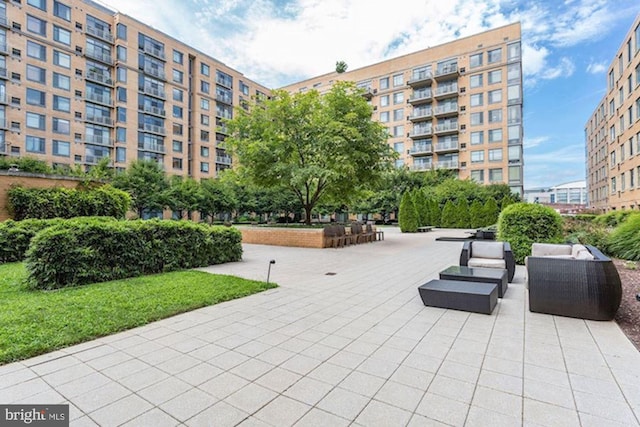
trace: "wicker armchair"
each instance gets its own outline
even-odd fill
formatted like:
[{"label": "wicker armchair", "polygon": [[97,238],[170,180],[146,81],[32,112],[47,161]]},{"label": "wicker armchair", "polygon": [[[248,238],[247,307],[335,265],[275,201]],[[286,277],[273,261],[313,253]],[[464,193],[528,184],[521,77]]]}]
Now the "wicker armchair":
[{"label": "wicker armchair", "polygon": [[[515,260],[509,242],[479,241],[468,241],[464,243],[460,258],[460,266],[494,268],[503,268],[507,270],[508,274],[508,281],[512,282],[515,272]],[[474,246],[476,250],[474,255]]]}]

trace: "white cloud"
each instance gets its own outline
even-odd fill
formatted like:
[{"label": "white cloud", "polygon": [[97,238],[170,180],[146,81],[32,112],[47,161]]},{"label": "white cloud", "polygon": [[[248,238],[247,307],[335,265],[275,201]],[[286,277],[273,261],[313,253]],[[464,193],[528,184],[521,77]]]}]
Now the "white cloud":
[{"label": "white cloud", "polygon": [[537,137],[529,138],[525,137],[523,144],[524,148],[531,148],[536,147],[546,142],[550,139],[548,136],[539,136],[541,137]]},{"label": "white cloud", "polygon": [[585,169],[584,146],[583,142],[570,145],[565,145],[553,150],[537,153],[531,153],[525,146],[525,156],[524,179],[525,189],[529,188],[546,187],[556,185],[567,182],[585,179]]},{"label": "white cloud", "polygon": [[586,69],[587,72],[593,74],[598,74],[606,72],[607,69],[609,64],[607,61],[597,62],[593,62],[593,61],[588,64],[588,65]]}]

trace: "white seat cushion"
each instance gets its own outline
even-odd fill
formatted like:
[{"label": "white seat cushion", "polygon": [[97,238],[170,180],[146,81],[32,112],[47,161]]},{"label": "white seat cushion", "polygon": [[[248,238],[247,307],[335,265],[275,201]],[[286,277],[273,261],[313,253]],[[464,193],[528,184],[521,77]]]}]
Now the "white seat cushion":
[{"label": "white seat cushion", "polygon": [[473,257],[468,260],[467,266],[470,267],[496,268],[506,269],[506,263],[504,259],[480,258]]},{"label": "white seat cushion", "polygon": [[584,246],[580,244],[573,244],[571,248],[571,255],[575,258],[577,258],[579,252],[583,251],[587,251],[588,253],[588,249]]},{"label": "white seat cushion", "polygon": [[582,260],[593,260],[594,258],[594,256],[586,249],[582,251],[579,251],[575,258],[575,259]]},{"label": "white seat cushion", "polygon": [[553,244],[543,243],[534,243],[532,246],[532,256],[547,256],[566,255],[571,256],[571,249],[572,249],[570,245]]},{"label": "white seat cushion", "polygon": [[471,246],[471,257],[474,258],[500,259],[504,259],[504,244],[501,242],[473,242]]}]

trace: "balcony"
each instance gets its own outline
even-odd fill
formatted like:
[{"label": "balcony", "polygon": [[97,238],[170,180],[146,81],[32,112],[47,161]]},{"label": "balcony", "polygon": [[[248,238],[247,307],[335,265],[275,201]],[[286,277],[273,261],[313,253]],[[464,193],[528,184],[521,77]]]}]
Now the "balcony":
[{"label": "balcony", "polygon": [[425,109],[421,110],[414,110],[411,116],[409,116],[409,120],[413,122],[415,122],[430,119],[432,118],[432,109]]},{"label": "balcony", "polygon": [[452,133],[457,133],[459,128],[459,124],[457,122],[455,123],[451,123],[435,125],[434,132],[436,135],[440,135]]},{"label": "balcony", "polygon": [[422,91],[411,95],[408,101],[410,104],[414,105],[426,102],[430,102],[432,99],[432,91],[430,90],[428,91]]},{"label": "balcony", "polygon": [[362,89],[363,91],[362,96],[366,98],[364,99],[371,100],[376,93],[377,93],[377,89],[373,89],[370,87],[363,87],[359,89]]},{"label": "balcony", "polygon": [[85,72],[85,78],[88,80],[109,86],[113,86],[114,82],[110,75],[99,71],[93,70],[89,70]]},{"label": "balcony", "polygon": [[432,72],[428,71],[418,73],[414,73],[411,79],[406,83],[410,86],[414,88],[422,87],[431,85],[433,76]]},{"label": "balcony", "polygon": [[138,146],[138,150],[153,152],[163,154],[166,152],[165,147],[163,144],[155,144],[143,143],[139,143]]},{"label": "balcony", "polygon": [[6,94],[7,93],[4,93],[0,94],[0,104],[7,105],[8,103],[8,98]]},{"label": "balcony", "polygon": [[85,117],[85,121],[108,126],[113,127],[114,125],[114,120],[107,116],[93,115],[88,115]]},{"label": "balcony", "polygon": [[86,28],[86,33],[95,37],[113,44],[114,39],[112,35],[109,31],[107,31],[91,26],[88,25]]},{"label": "balcony", "polygon": [[143,52],[150,55],[162,60],[165,60],[165,55],[164,50],[163,48],[159,48],[151,44],[145,43],[142,48]]},{"label": "balcony", "polygon": [[166,115],[166,111],[160,108],[144,104],[138,106],[139,111],[142,111],[146,113],[164,118]]},{"label": "balcony", "polygon": [[0,25],[1,27],[10,28],[10,23],[7,17],[5,16],[1,16],[0,19]]},{"label": "balcony", "polygon": [[435,97],[437,99],[449,97],[458,95],[458,86],[456,85],[447,85],[445,86],[441,86],[436,88]]},{"label": "balcony", "polygon": [[232,105],[232,96],[226,96],[218,94],[216,94],[216,101],[230,105]]},{"label": "balcony", "polygon": [[85,135],[84,140],[85,144],[91,144],[109,147],[113,147],[114,143],[114,140],[104,135]]},{"label": "balcony", "polygon": [[233,80],[230,78],[225,78],[218,76],[216,76],[216,84],[217,84],[229,89],[232,89],[233,83],[232,85]]},{"label": "balcony", "polygon": [[433,148],[432,144],[418,144],[420,145],[415,145],[410,149],[409,154],[413,156],[415,156],[428,155],[433,154]]},{"label": "balcony", "polygon": [[435,73],[434,77],[435,81],[447,79],[459,76],[459,69],[457,65],[452,64],[447,66],[443,67],[437,69]]},{"label": "balcony", "polygon": [[[96,156],[86,155],[85,158],[85,162],[83,162],[87,165],[96,165],[104,158],[110,158],[107,156]],[[112,167],[113,165],[113,161],[109,161],[108,167]]]},{"label": "balcony", "polygon": [[90,92],[86,92],[85,95],[85,100],[91,102],[100,104],[108,106],[113,106],[113,102],[109,94],[99,94]]},{"label": "balcony", "polygon": [[7,68],[1,67],[0,68],[0,78],[3,79],[8,79],[8,72]]},{"label": "balcony", "polygon": [[139,130],[143,130],[144,132],[148,132],[157,134],[162,135],[166,135],[166,131],[164,127],[146,123],[139,123],[138,128]]},{"label": "balcony", "polygon": [[228,129],[226,125],[218,125],[216,129],[216,133],[222,134],[224,135],[228,135]]},{"label": "balcony", "polygon": [[409,136],[413,139],[417,138],[428,137],[432,135],[433,131],[432,127],[428,127],[424,128],[415,128],[410,132]]},{"label": "balcony", "polygon": [[0,143],[0,155],[7,155],[8,153],[8,148],[6,144],[7,143]]},{"label": "balcony", "polygon": [[110,53],[111,52],[107,53],[101,50],[95,49],[91,49],[87,48],[85,52],[85,56],[109,65],[112,66],[113,64],[113,60]]},{"label": "balcony", "polygon": [[7,55],[9,54],[8,44],[6,42],[4,43],[0,43],[0,54]]},{"label": "balcony", "polygon": [[5,130],[9,130],[8,123],[9,122],[5,119],[0,119],[0,129]]},{"label": "balcony", "polygon": [[456,141],[450,141],[452,142],[447,142],[437,143],[435,147],[435,152],[438,153],[450,152],[459,150],[459,143]]},{"label": "balcony", "polygon": [[434,116],[439,117],[449,116],[453,116],[458,115],[458,105],[456,104],[446,104],[448,105],[443,105],[437,106],[434,110]]},{"label": "balcony", "polygon": [[430,170],[434,167],[432,162],[422,162],[420,163],[414,163],[411,168],[412,171],[423,171]]},{"label": "balcony", "polygon": [[163,99],[167,99],[165,93],[163,89],[153,87],[148,85],[143,85],[145,86],[139,86],[139,91],[140,91],[148,95]]},{"label": "balcony", "polygon": [[144,72],[147,74],[160,79],[162,80],[166,80],[166,78],[165,73],[163,69],[153,67],[145,65],[143,68]]},{"label": "balcony", "polygon": [[227,165],[231,165],[232,163],[232,158],[229,156],[222,156],[218,155],[217,157],[216,155],[216,163]]},{"label": "balcony", "polygon": [[438,169],[457,169],[459,168],[457,160],[448,160],[444,161],[439,161],[435,164],[435,168]]}]

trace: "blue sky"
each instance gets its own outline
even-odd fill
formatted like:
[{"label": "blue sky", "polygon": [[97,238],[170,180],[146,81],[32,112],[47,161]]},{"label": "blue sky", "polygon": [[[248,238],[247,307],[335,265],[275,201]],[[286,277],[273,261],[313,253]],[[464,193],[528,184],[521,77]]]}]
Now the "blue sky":
[{"label": "blue sky", "polygon": [[537,1],[493,0],[404,0],[392,2],[379,0],[102,0],[103,4],[140,20],[214,57],[266,86],[275,88],[334,70],[336,60],[345,60],[352,69],[518,21],[522,24],[524,85],[525,167],[525,189],[585,179],[584,125],[604,94],[606,83],[606,71],[640,9],[638,0],[545,0]]}]

